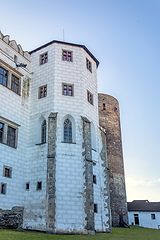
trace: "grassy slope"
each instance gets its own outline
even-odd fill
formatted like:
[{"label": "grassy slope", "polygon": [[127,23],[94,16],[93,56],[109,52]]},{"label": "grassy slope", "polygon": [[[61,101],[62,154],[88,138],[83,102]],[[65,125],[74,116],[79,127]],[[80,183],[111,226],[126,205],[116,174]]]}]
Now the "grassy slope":
[{"label": "grassy slope", "polygon": [[129,229],[117,228],[113,228],[111,234],[97,234],[93,236],[85,235],[54,235],[37,232],[28,231],[24,231],[4,230],[0,230],[0,240],[106,240],[156,240],[160,240],[160,230],[151,229],[136,227],[132,227]]}]

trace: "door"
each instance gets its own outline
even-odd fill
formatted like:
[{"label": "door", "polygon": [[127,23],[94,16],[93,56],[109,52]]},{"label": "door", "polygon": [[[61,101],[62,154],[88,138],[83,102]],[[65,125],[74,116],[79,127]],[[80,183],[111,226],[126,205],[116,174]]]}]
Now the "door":
[{"label": "door", "polygon": [[139,225],[139,218],[138,214],[134,214],[134,219],[135,225]]}]

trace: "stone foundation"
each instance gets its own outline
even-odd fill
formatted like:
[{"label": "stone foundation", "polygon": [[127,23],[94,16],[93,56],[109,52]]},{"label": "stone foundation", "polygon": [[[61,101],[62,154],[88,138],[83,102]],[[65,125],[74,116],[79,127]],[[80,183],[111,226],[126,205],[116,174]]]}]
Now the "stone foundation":
[{"label": "stone foundation", "polygon": [[16,207],[18,206],[14,207],[10,210],[4,210],[0,209],[0,229],[22,229],[23,219],[23,214],[24,208],[22,207]]}]

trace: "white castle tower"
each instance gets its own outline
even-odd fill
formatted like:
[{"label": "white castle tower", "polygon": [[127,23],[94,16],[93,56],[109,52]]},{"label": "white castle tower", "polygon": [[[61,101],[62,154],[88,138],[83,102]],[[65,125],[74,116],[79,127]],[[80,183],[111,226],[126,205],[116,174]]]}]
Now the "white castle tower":
[{"label": "white castle tower", "polygon": [[[0,36],[0,89],[1,93],[0,124],[0,178],[1,188],[0,201],[1,215],[8,210],[8,217],[11,212],[15,214],[19,213],[20,219],[16,220],[17,227],[45,231],[53,233],[66,233],[85,234],[97,232],[110,232],[110,209],[108,184],[108,175],[106,153],[105,134],[104,130],[99,128],[98,103],[97,80],[97,69],[99,62],[85,46],[81,45],[57,41],[53,41],[38,48],[28,53],[23,51],[20,45],[17,45],[15,41],[10,41],[9,36]],[[1,223],[6,226],[5,220]]]}]

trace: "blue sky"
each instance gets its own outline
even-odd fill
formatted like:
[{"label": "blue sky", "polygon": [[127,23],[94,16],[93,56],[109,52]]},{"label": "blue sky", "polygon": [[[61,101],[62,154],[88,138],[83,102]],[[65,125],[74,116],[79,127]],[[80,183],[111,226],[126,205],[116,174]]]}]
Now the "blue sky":
[{"label": "blue sky", "polygon": [[160,0],[83,0],[79,1],[73,0],[66,1],[62,0],[57,1],[53,0],[39,1],[8,0],[1,3],[0,26],[2,33],[8,35],[22,45],[23,49],[29,51],[52,40],[63,40],[63,28],[65,41],[86,45],[100,62],[98,70],[98,78],[99,92],[111,95],[118,99],[120,106],[123,147],[128,201],[136,199],[147,199],[150,201],[160,201],[160,158],[159,154],[160,142],[160,129],[159,125],[160,121],[160,96],[159,92],[160,86],[160,69],[159,65],[160,55]]}]

